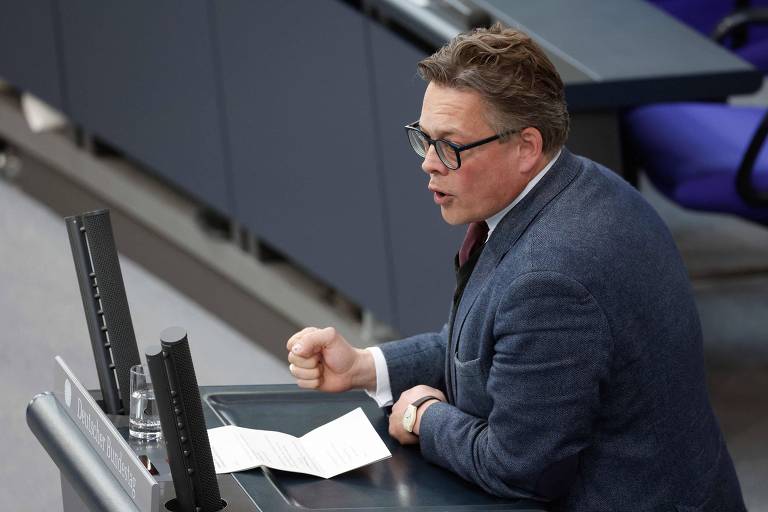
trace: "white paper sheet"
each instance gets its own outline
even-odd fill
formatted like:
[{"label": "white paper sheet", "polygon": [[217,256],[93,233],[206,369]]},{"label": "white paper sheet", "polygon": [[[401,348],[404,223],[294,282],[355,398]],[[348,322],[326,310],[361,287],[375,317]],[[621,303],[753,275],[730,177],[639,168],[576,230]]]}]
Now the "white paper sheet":
[{"label": "white paper sheet", "polygon": [[263,466],[281,470],[304,473],[327,478],[391,457],[390,453],[360,407],[338,418],[309,432],[300,438],[279,432],[251,429],[230,425],[207,430],[217,474],[235,472]]},{"label": "white paper sheet", "polygon": [[49,105],[42,100],[28,93],[23,93],[21,99],[22,111],[31,131],[37,133],[58,128],[67,125],[67,118],[60,112]]}]

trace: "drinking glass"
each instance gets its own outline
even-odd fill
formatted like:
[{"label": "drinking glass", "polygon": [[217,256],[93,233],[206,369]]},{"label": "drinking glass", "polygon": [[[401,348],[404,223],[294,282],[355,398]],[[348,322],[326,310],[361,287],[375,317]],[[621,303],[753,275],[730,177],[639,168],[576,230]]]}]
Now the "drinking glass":
[{"label": "drinking glass", "polygon": [[162,435],[160,421],[150,374],[146,365],[135,365],[130,368],[130,397],[129,420],[129,436],[148,441],[158,440]]}]

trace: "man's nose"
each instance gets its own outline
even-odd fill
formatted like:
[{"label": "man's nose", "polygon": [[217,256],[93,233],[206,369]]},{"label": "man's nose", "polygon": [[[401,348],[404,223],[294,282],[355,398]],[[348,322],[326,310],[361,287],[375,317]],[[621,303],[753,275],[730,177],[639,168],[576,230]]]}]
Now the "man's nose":
[{"label": "man's nose", "polygon": [[450,171],[440,159],[434,146],[435,145],[430,145],[428,148],[421,166],[424,172],[430,175],[436,173],[443,175],[447,174]]}]

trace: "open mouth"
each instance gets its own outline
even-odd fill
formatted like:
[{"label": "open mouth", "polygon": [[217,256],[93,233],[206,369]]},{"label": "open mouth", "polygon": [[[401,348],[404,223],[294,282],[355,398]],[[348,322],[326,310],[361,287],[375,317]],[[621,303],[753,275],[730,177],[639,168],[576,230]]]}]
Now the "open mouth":
[{"label": "open mouth", "polygon": [[451,199],[451,195],[435,190],[433,192],[433,199],[436,204],[443,206],[447,204]]},{"label": "open mouth", "polygon": [[433,194],[433,199],[435,203],[442,206],[448,202],[452,196],[450,194],[443,192],[439,190],[431,184],[428,188]]}]

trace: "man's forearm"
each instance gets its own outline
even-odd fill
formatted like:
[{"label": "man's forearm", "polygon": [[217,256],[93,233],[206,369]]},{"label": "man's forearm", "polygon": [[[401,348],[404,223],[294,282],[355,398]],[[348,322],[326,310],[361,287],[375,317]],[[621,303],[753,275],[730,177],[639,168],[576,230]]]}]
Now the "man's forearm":
[{"label": "man's forearm", "polygon": [[441,390],[445,389],[444,375],[448,330],[445,326],[441,332],[419,334],[408,338],[379,345],[385,359],[388,370],[392,397],[397,398],[404,391],[418,385],[427,385]]}]

